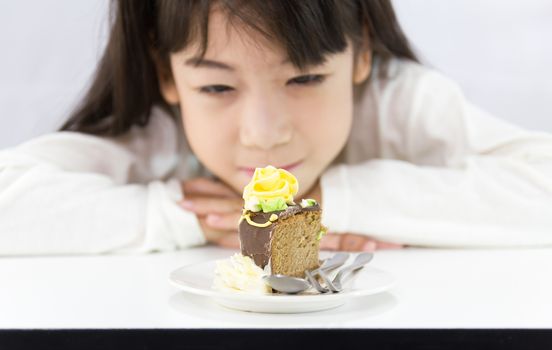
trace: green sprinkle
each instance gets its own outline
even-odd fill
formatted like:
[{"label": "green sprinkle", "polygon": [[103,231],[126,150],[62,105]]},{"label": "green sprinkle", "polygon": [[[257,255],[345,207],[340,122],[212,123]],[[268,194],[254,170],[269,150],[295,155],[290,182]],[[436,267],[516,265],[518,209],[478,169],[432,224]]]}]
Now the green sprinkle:
[{"label": "green sprinkle", "polygon": [[327,228],[323,226],[322,227],[318,235],[317,240],[321,240],[324,235],[326,235],[327,231]]}]

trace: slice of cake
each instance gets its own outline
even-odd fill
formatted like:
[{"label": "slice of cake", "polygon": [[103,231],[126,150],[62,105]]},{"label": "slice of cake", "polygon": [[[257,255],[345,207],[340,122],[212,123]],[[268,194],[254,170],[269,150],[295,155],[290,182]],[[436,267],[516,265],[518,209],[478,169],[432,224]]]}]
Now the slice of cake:
[{"label": "slice of cake", "polygon": [[250,183],[244,189],[243,197],[245,202],[242,216],[239,223],[239,236],[242,255],[250,257],[256,265],[265,270],[269,274],[280,274],[297,277],[304,277],[305,270],[311,270],[319,267],[319,241],[326,230],[321,224],[321,209],[318,203],[312,199],[303,199],[300,204],[295,204],[293,196],[298,192],[298,183],[296,178],[286,170],[269,166],[264,168],[257,168]]}]

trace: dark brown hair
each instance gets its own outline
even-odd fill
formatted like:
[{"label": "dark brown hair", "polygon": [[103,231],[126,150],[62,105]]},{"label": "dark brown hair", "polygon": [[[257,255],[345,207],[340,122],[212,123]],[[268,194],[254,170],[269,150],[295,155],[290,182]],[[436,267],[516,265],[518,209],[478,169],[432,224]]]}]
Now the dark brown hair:
[{"label": "dark brown hair", "polygon": [[214,5],[226,14],[231,23],[236,21],[278,43],[285,49],[292,64],[299,68],[324,62],[326,55],[345,51],[348,38],[356,50],[363,46],[366,30],[370,39],[368,44],[374,56],[385,62],[393,56],[417,61],[397,20],[390,0],[136,0],[120,0],[111,2],[111,29],[109,41],[99,64],[91,86],[81,103],[61,129],[105,136],[115,136],[125,133],[134,125],[143,126],[147,125],[152,106],[157,105],[170,110],[160,93],[154,55],[165,71],[169,71],[169,56],[192,43],[199,43],[201,58],[206,51],[209,14]]}]

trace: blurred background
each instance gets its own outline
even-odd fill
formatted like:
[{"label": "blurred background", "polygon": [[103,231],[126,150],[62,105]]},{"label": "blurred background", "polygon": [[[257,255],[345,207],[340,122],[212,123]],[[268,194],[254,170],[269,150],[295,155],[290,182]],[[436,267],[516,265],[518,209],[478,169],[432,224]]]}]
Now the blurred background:
[{"label": "blurred background", "polygon": [[[422,1],[394,0],[396,11],[404,29],[425,64],[439,70],[459,83],[470,100],[491,113],[528,129],[552,132],[552,1],[542,0],[509,1],[493,0],[426,0]],[[39,135],[56,130],[85,92],[107,39],[109,0],[27,0],[9,1],[0,1],[0,46],[2,50],[0,57],[0,149],[12,146]]]}]

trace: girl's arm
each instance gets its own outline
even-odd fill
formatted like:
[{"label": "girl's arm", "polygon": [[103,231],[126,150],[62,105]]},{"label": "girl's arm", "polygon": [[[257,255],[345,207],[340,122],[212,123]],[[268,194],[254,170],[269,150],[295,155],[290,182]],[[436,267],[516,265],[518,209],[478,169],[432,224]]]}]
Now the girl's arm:
[{"label": "girl's arm", "polygon": [[182,210],[175,201],[182,200],[180,182],[170,176],[177,159],[175,129],[174,123],[165,116],[156,116],[145,129],[135,129],[126,136],[116,139],[109,139],[75,133],[63,132],[44,136],[11,149],[0,152],[0,255],[59,254],[120,252],[146,252],[198,245],[205,242],[195,216]]},{"label": "girl's arm", "polygon": [[[339,165],[329,169],[321,178],[327,226],[337,231],[363,233],[382,240],[412,245],[452,247],[499,246],[535,246],[552,244],[552,135],[526,131],[488,115],[467,102],[456,85],[438,74],[413,65],[402,73],[402,77],[375,84],[363,106],[371,106],[378,115],[380,159]],[[348,149],[348,157],[358,157],[358,149]]]}]

